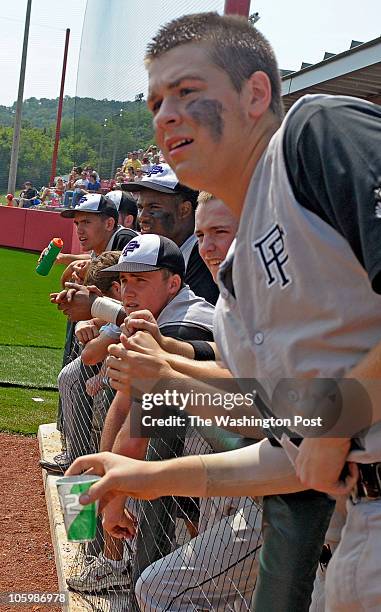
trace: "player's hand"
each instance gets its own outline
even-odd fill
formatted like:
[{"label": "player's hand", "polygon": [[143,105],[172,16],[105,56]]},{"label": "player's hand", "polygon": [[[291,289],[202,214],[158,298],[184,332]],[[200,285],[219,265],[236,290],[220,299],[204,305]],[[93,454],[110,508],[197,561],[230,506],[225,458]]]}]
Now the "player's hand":
[{"label": "player's hand", "polygon": [[120,340],[124,348],[144,354],[148,355],[165,357],[168,354],[164,351],[163,351],[160,345],[151,334],[145,331],[138,331],[131,336],[127,337],[122,333],[120,337]]},{"label": "player's hand", "polygon": [[130,497],[149,500],[160,496],[160,484],[156,473],[159,467],[154,464],[160,462],[148,462],[136,460],[109,452],[103,452],[77,458],[66,472],[67,476],[80,474],[84,472],[101,476],[102,478],[91,486],[86,494],[80,497],[81,504],[85,505],[94,502],[98,499],[100,503],[99,509],[101,513],[116,496]]},{"label": "player's hand", "polygon": [[85,286],[74,283],[65,283],[65,288],[56,298],[56,303],[58,303],[58,309],[63,311],[64,314],[72,321],[79,321],[91,319],[91,307],[93,300],[97,297],[102,297],[102,293],[96,286]]},{"label": "player's hand", "polygon": [[97,286],[93,285],[88,285],[84,286],[84,285],[78,283],[66,282],[65,287],[69,292],[73,299],[79,292],[82,296],[86,296],[88,300],[91,296],[99,297],[103,296],[102,292]]},{"label": "player's hand", "polygon": [[94,397],[102,388],[102,381],[103,377],[98,374],[97,374],[86,380],[85,386],[86,388],[86,392],[90,397]]},{"label": "player's hand", "polygon": [[61,291],[53,293],[50,294],[50,299],[51,303],[59,304],[65,302],[66,300],[68,291],[65,289]]},{"label": "player's hand", "polygon": [[350,447],[350,440],[345,438],[307,438],[302,441],[295,462],[296,473],[302,484],[309,488],[324,492],[331,495],[348,495],[357,482],[358,476],[358,469],[356,463],[348,463],[349,475],[346,476],[345,480],[340,480],[340,476],[346,462]]},{"label": "player's hand", "polygon": [[76,283],[81,285],[83,282],[85,278],[86,274],[91,262],[90,260],[79,260],[74,262],[73,261],[72,276],[72,280]]},{"label": "player's hand", "polygon": [[121,329],[125,335],[130,336],[139,330],[146,331],[151,334],[151,335],[158,343],[161,347],[162,335],[158,327],[156,319],[149,310],[139,310],[131,313],[126,317]]},{"label": "player's hand", "polygon": [[170,378],[173,373],[172,369],[165,360],[156,356],[142,354],[134,351],[128,350],[121,344],[113,344],[108,347],[109,356],[106,361],[107,369],[107,375],[110,381],[110,385],[115,389],[129,395],[131,385],[137,390],[141,392],[150,392],[157,382],[161,379],[166,378]]},{"label": "player's hand", "polygon": [[92,319],[88,321],[80,321],[77,325],[75,330],[75,334],[78,340],[82,345],[86,345],[89,341],[99,336],[99,331],[98,327],[94,323]]},{"label": "player's hand", "polygon": [[42,252],[41,252],[38,260],[38,264],[39,264],[48,251],[48,247],[47,247],[45,248],[44,248]]},{"label": "player's hand", "polygon": [[125,508],[126,496],[117,496],[103,510],[102,522],[103,528],[115,538],[124,539],[131,539],[135,536],[137,527],[137,519]]}]

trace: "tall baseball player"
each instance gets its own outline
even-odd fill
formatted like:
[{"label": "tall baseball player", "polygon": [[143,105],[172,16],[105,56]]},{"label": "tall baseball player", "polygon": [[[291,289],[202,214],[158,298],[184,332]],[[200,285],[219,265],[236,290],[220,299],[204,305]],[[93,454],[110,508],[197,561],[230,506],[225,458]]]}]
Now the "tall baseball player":
[{"label": "tall baseball player", "polygon": [[[214,193],[241,219],[236,241],[219,273],[220,298],[215,323],[217,344],[226,364],[236,377],[260,379],[270,401],[281,379],[352,378],[380,378],[381,294],[381,155],[381,108],[353,98],[307,96],[296,103],[283,122],[278,69],[272,50],[262,36],[242,18],[203,14],[182,17],[163,27],[149,46],[147,56],[150,87],[148,105],[154,116],[157,143],[182,183]],[[358,504],[348,503],[348,521],[328,574],[327,610],[380,609],[381,588],[377,570],[381,520],[380,445],[378,436],[381,407],[374,400],[372,413],[344,425],[340,432],[346,437],[303,440],[296,465],[303,484],[332,494],[347,493],[356,481],[358,468],[352,465],[345,483],[339,478],[350,449],[350,439],[358,438],[352,457],[361,465],[357,484]],[[322,492],[308,491],[264,498],[264,535],[257,590],[253,605],[256,610],[308,610],[317,562],[333,504]],[[193,460],[193,468],[209,494],[215,485],[230,495],[228,462],[220,473],[217,468],[227,459],[221,456]],[[173,494],[186,487],[178,479],[190,463],[180,461],[163,467]],[[253,446],[235,455],[243,470],[261,459]],[[72,467],[76,470],[93,464],[107,473],[114,460],[109,457],[87,459]],[[92,489],[95,496],[112,487],[112,473]],[[248,492],[250,487],[242,470],[238,485]],[[345,420],[347,397],[343,386],[343,409],[339,418]],[[358,437],[360,428],[375,423],[366,435]],[[329,577],[340,579],[340,588],[332,588]],[[130,469],[127,486],[131,491],[134,476]],[[377,398],[377,390],[370,389],[370,399]],[[357,411],[364,412],[362,402]],[[292,490],[298,490],[294,480]]]}]

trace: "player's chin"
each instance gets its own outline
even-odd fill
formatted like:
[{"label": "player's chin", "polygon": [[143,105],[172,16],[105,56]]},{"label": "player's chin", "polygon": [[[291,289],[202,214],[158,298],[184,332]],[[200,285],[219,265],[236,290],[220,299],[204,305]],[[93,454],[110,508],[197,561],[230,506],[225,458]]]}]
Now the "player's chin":
[{"label": "player's chin", "polygon": [[178,163],[173,169],[181,183],[192,189],[197,190],[206,189],[203,186],[204,182],[202,179],[202,169],[196,164],[190,160],[188,161],[183,161]]}]

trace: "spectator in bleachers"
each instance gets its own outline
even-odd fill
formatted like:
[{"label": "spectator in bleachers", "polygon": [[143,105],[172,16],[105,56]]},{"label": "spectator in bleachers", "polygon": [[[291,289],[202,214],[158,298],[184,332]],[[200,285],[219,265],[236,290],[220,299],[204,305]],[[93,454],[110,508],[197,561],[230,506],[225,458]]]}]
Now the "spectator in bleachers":
[{"label": "spectator in bleachers", "polygon": [[67,208],[74,205],[71,202],[71,198],[73,197],[75,185],[76,181],[80,180],[83,171],[82,167],[78,166],[74,166],[70,172],[66,188],[64,199],[64,207]]},{"label": "spectator in bleachers", "polygon": [[56,197],[59,201],[60,204],[62,201],[66,187],[66,184],[62,178],[63,177],[57,177],[54,187],[46,187],[43,191],[41,197],[41,202],[45,202],[46,198],[50,199]]},{"label": "spectator in bleachers", "polygon": [[135,180],[136,171],[132,165],[130,165],[127,167],[127,171],[125,177],[124,182],[128,183],[129,182],[134,182]]},{"label": "spectator in bleachers", "polygon": [[125,182],[125,178],[126,178],[125,174],[121,173],[116,174],[115,177],[115,185],[116,189],[120,189],[121,185]]},{"label": "spectator in bleachers", "polygon": [[144,175],[142,170],[141,169],[137,169],[135,173],[134,181],[137,182],[138,182],[142,179]]},{"label": "spectator in bleachers", "polygon": [[19,207],[24,208],[29,208],[33,206],[37,203],[36,200],[40,201],[39,196],[37,189],[33,187],[32,182],[26,181],[24,184],[24,189],[20,193],[18,201],[19,203]]},{"label": "spectator in bleachers", "polygon": [[141,168],[141,162],[138,158],[138,152],[134,150],[131,154],[131,157],[124,162],[122,169],[124,173],[127,173],[128,166],[132,166],[135,172],[138,168]]},{"label": "spectator in bleachers", "polygon": [[152,164],[152,160],[153,156],[157,155],[158,152],[157,145],[151,145],[147,150],[145,154],[149,159]]},{"label": "spectator in bleachers", "polygon": [[144,174],[148,174],[150,171],[152,166],[151,164],[148,156],[144,156],[142,160],[142,164],[141,169]]},{"label": "spectator in bleachers", "polygon": [[100,191],[101,185],[100,180],[98,180],[97,176],[98,176],[96,172],[94,171],[89,174],[88,179],[88,183],[87,188],[83,190],[88,193],[96,193]]},{"label": "spectator in bleachers", "polygon": [[72,207],[75,208],[78,204],[80,200],[87,192],[89,184],[89,181],[87,177],[87,172],[83,170],[81,174],[80,178],[75,181],[74,186],[72,198]]},{"label": "spectator in bleachers", "polygon": [[95,174],[96,176],[96,181],[100,181],[100,177],[98,173],[92,166],[89,165],[85,167],[84,170],[86,173],[86,178],[89,179],[92,174]]}]

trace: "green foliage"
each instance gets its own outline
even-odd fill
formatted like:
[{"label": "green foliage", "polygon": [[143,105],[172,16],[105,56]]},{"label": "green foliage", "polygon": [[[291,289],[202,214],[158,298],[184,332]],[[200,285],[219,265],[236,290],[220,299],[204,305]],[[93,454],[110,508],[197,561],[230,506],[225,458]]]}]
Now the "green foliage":
[{"label": "green foliage", "polygon": [[[138,148],[147,148],[153,141],[153,133],[151,116],[144,103],[135,101],[96,100],[91,98],[73,98],[66,96],[64,100],[56,175],[67,175],[73,164],[90,165],[97,168],[103,178],[109,178],[115,160],[115,167],[120,166],[128,151]],[[58,98],[53,100],[30,98],[23,102],[21,139],[17,177],[17,185],[21,187],[25,180],[30,180],[39,188],[49,182],[55,133],[55,127],[58,104]],[[7,186],[13,131],[14,115],[16,104],[11,107],[0,106],[0,190],[5,190]]]}]

